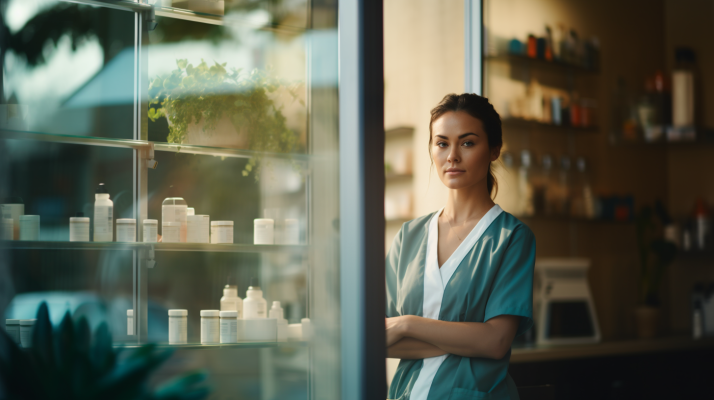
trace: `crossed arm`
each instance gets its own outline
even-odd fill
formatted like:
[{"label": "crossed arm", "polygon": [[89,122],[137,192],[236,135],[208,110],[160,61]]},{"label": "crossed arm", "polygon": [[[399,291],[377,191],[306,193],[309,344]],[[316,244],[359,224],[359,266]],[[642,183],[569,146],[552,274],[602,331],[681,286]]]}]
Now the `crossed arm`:
[{"label": "crossed arm", "polygon": [[416,359],[434,357],[446,354],[453,354],[465,357],[481,357],[495,359],[502,359],[509,350],[518,328],[520,317],[511,315],[501,315],[493,318],[483,323],[471,322],[452,322],[436,320],[410,315],[386,319],[387,354],[389,358]]}]

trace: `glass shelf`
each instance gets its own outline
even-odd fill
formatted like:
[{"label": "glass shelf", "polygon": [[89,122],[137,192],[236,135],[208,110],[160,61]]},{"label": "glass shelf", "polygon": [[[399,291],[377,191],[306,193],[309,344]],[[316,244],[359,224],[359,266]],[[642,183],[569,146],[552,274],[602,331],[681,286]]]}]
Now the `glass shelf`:
[{"label": "glass shelf", "polygon": [[0,240],[0,249],[35,250],[96,250],[119,251],[153,248],[154,251],[167,251],[174,252],[178,251],[199,252],[222,252],[245,253],[303,253],[307,251],[309,246],[305,245],[263,245],[241,244],[215,244],[193,243],[147,243],[139,242],[135,243],[125,242],[76,242],[42,241]]},{"label": "glass shelf", "polygon": [[[231,349],[252,348],[305,348],[309,346],[309,342],[303,341],[289,341],[287,342],[245,342],[226,344],[204,344],[198,343],[176,344],[161,343],[157,344],[158,347],[163,348],[190,349],[223,349],[227,348]],[[114,348],[138,348],[144,345],[142,344],[126,343],[128,344],[114,344]]]},{"label": "glass shelf", "polygon": [[107,0],[103,1],[97,0],[59,0],[62,2],[73,3],[120,10],[138,12],[151,10],[152,6],[149,4],[139,3],[134,1],[124,0]]},{"label": "glass shelf", "polygon": [[0,139],[29,140],[68,144],[74,144],[105,147],[112,147],[136,149],[146,148],[153,144],[155,151],[160,151],[201,155],[208,155],[220,157],[230,157],[243,158],[262,157],[276,159],[287,159],[305,162],[310,158],[308,154],[288,153],[277,153],[259,152],[241,149],[201,146],[181,144],[135,140],[92,137],[63,134],[53,134],[36,132],[0,129]]}]

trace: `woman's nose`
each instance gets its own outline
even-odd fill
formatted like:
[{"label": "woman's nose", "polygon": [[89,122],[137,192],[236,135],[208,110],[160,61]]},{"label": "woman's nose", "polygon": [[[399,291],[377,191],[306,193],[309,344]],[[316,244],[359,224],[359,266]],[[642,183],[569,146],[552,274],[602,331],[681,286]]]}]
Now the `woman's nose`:
[{"label": "woman's nose", "polygon": [[452,147],[452,149],[449,153],[447,159],[448,162],[452,163],[456,163],[460,161],[460,155],[458,149]]}]

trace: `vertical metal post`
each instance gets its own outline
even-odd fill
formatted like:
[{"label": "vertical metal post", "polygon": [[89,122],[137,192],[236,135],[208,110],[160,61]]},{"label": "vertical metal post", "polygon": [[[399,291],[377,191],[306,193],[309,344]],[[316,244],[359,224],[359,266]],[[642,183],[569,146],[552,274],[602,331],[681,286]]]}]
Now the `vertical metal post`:
[{"label": "vertical metal post", "polygon": [[[133,136],[133,140],[148,140],[148,20],[153,16],[145,14],[147,12],[135,12],[134,74]],[[148,294],[147,249],[143,248],[133,251],[133,268],[134,272],[133,291],[135,333],[138,342],[145,342],[148,334]],[[137,222],[137,241],[141,242],[143,238],[143,220],[147,218],[148,212],[148,202],[147,198],[148,186],[148,169],[147,165],[148,147],[134,149],[133,186],[133,201],[134,207],[133,214]]]},{"label": "vertical metal post", "polygon": [[384,321],[385,305],[384,200],[384,100],[383,63],[383,1],[347,0],[339,2],[339,41],[340,189],[340,240],[342,400],[386,398],[385,344]]},{"label": "vertical metal post", "polygon": [[465,43],[465,92],[483,95],[483,51],[484,47],[483,8],[483,0],[464,0],[464,9],[465,19],[464,23]]}]

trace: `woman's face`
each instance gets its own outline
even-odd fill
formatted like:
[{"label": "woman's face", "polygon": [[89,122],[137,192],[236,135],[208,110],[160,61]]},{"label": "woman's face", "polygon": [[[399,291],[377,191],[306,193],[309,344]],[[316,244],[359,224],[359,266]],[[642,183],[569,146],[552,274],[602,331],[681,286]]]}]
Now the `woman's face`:
[{"label": "woman's face", "polygon": [[431,153],[441,181],[450,189],[460,189],[478,185],[486,186],[488,170],[490,162],[494,161],[500,156],[500,147],[489,148],[488,138],[481,121],[465,112],[447,112],[432,123],[432,138]]}]

